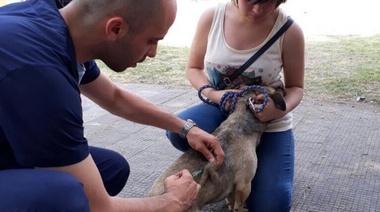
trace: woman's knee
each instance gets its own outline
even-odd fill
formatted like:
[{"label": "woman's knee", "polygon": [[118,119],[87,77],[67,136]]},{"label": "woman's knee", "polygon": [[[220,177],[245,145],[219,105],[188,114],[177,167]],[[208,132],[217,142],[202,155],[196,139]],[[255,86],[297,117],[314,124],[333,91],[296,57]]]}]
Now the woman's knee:
[{"label": "woman's knee", "polygon": [[181,137],[180,137],[178,133],[170,132],[172,131],[167,131],[166,134],[167,137],[173,146],[177,149],[183,152],[189,149],[190,147],[190,146],[187,141],[187,140]]},{"label": "woman's knee", "polygon": [[292,196],[294,172],[294,141],[291,136],[291,131],[279,133],[265,133],[262,138],[262,145],[257,149],[258,161],[259,161],[256,174],[252,182],[252,186],[251,193],[247,201],[250,211],[285,211],[285,212],[290,210],[292,202]]}]

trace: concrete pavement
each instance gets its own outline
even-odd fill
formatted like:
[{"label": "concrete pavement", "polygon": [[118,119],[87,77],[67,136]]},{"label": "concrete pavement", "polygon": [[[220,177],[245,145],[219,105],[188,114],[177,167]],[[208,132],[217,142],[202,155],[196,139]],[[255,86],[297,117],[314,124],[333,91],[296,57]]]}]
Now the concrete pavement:
[{"label": "concrete pavement", "polygon": [[[295,179],[292,212],[371,212],[380,211],[380,115],[378,107],[371,106],[366,102],[359,103],[353,102],[325,102],[305,97],[303,101],[294,112],[294,127],[296,142],[296,156]],[[86,134],[90,144],[116,150],[125,156],[131,165],[131,173],[130,178],[125,188],[119,195],[125,197],[141,197],[146,195],[153,182],[166,167],[181,154],[169,142],[166,138],[163,130],[126,121],[109,114],[98,107],[85,98],[83,103]],[[307,39],[328,39],[327,35],[352,35],[369,36],[380,33],[378,6],[377,0],[364,0],[360,2],[353,0],[322,0],[318,1],[306,0],[288,0],[283,7],[301,26]],[[190,46],[198,18],[203,10],[217,3],[222,0],[178,0],[178,11],[176,21],[162,43],[167,45],[178,46]],[[199,102],[196,92],[189,88],[169,88],[159,85],[131,84],[122,86],[131,91],[142,96],[173,113]],[[222,202],[204,207],[204,211],[225,211],[225,204]]]},{"label": "concrete pavement", "polygon": [[[294,127],[296,142],[296,159],[293,212],[320,212],[344,211],[359,212],[371,212],[380,211],[380,139],[380,116],[379,109],[369,103],[343,102],[333,103],[313,100],[306,97],[294,112]],[[119,152],[127,158],[131,167],[131,175],[125,188],[119,195],[125,197],[142,197],[146,195],[154,181],[169,164],[181,154],[170,143],[166,138],[163,130],[126,121],[106,112],[85,98],[83,103],[85,126],[85,132],[90,144],[115,150]],[[174,113],[193,104],[200,102],[195,91],[189,88],[167,88],[161,85],[129,84],[122,87],[151,101],[168,111]],[[222,202],[204,207],[204,211],[225,211],[225,204]]]}]

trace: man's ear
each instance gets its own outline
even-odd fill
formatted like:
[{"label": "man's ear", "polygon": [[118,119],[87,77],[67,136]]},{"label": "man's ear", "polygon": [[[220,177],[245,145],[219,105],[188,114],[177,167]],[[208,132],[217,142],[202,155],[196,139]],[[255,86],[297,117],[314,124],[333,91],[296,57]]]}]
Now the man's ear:
[{"label": "man's ear", "polygon": [[128,29],[128,25],[124,20],[123,18],[119,17],[113,17],[109,19],[108,19],[106,23],[106,27],[105,29],[107,38],[112,41],[114,41],[122,37],[127,33]]},{"label": "man's ear", "polygon": [[281,110],[284,111],[286,110],[286,104],[284,99],[282,95],[283,94],[278,93],[275,93],[270,96],[274,102],[276,108]]}]

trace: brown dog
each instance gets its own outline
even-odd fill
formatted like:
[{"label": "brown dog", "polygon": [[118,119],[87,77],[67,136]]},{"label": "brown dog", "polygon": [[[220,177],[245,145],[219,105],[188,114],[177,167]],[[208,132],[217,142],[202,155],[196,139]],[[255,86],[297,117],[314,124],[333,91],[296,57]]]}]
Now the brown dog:
[{"label": "brown dog", "polygon": [[[251,182],[255,174],[257,165],[257,156],[255,150],[259,143],[262,134],[266,128],[266,124],[259,121],[253,114],[249,106],[250,97],[262,93],[261,89],[253,89],[238,98],[234,112],[212,133],[218,138],[225,153],[225,158],[223,163],[217,171],[214,168],[214,164],[207,161],[202,154],[192,149],[188,150],[170,165],[155,182],[147,196],[154,196],[164,193],[164,181],[167,177],[180,171],[186,169],[193,173],[194,180],[200,184],[201,188],[198,194],[196,203],[186,211],[200,211],[205,204],[216,202],[226,198],[230,206],[230,210],[239,211],[243,211],[243,204],[250,194],[251,186]],[[287,108],[283,98],[284,92],[275,91],[272,87],[264,87],[267,89],[269,96],[274,102],[277,108],[284,110]]]}]

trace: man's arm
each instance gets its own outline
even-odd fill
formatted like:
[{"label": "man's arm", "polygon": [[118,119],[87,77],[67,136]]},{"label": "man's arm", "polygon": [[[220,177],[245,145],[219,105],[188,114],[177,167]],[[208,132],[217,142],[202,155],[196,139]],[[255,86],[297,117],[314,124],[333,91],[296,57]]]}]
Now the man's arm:
[{"label": "man's arm", "polygon": [[127,91],[122,89],[114,83],[104,74],[100,72],[100,75],[92,82],[80,86],[81,92],[86,96],[103,108],[113,114],[122,117],[131,121],[147,125],[155,126],[164,129],[175,132],[180,132],[181,129],[185,122],[182,120],[176,118],[169,113],[156,106],[147,100]]},{"label": "man's arm", "polygon": [[101,177],[90,154],[86,159],[78,163],[69,166],[46,168],[48,169],[66,172],[71,174],[77,178],[83,184],[86,195],[89,201],[91,211],[97,212],[110,211],[138,212],[161,211],[165,212],[168,211],[183,211],[194,203],[200,187],[193,179],[190,173],[186,170],[169,177],[165,182],[166,193],[160,196],[145,198],[130,198],[110,197],[106,191],[102,181]]},{"label": "man's arm", "polygon": [[[131,93],[120,88],[101,72],[100,74],[94,81],[80,86],[81,92],[93,101],[111,113],[137,123],[154,126],[157,127],[174,132],[179,133],[185,124],[185,121],[163,110],[145,99]],[[200,152],[210,161],[214,161],[214,157],[215,155],[216,162],[216,166],[219,167],[223,161],[224,153],[216,137],[207,133],[199,128],[194,127],[190,129],[187,135],[188,142],[192,148]],[[213,150],[214,155],[211,152]]]}]

